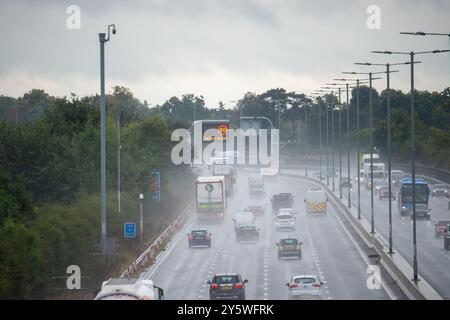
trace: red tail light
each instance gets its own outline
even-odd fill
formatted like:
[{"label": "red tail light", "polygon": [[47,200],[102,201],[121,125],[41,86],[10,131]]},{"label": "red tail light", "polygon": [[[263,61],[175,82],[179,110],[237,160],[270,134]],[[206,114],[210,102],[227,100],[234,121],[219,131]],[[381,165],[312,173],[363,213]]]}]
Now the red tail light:
[{"label": "red tail light", "polygon": [[320,283],[313,283],[312,286],[316,288],[320,288],[321,287]]},{"label": "red tail light", "polygon": [[218,287],[218,285],[214,283],[212,284],[211,285],[211,289],[217,289]]},{"label": "red tail light", "polygon": [[193,236],[192,238],[192,235],[189,234],[188,237],[189,240],[192,240]]},{"label": "red tail light", "polygon": [[210,236],[206,235],[205,240],[209,240],[209,237]]},{"label": "red tail light", "polygon": [[292,283],[294,284],[290,284],[289,287],[290,288],[297,288],[298,286],[298,284],[296,283]]},{"label": "red tail light", "polygon": [[242,289],[243,288],[243,284],[242,283],[238,283],[234,285],[234,288],[237,289]]}]

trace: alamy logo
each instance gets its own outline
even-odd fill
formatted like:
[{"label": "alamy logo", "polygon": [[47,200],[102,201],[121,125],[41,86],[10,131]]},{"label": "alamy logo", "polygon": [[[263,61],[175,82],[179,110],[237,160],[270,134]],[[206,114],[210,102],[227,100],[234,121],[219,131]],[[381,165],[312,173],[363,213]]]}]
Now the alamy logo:
[{"label": "alamy logo", "polygon": [[69,290],[72,290],[77,289],[77,290],[81,289],[81,270],[79,266],[77,265],[71,265],[67,267],[66,273],[71,275],[67,278],[66,285]]},{"label": "alamy logo", "polygon": [[79,6],[75,5],[69,5],[66,10],[66,14],[70,14],[66,21],[66,27],[70,30],[78,29],[78,31],[81,27],[81,10]]},{"label": "alamy logo", "polygon": [[212,192],[214,189],[213,185],[212,184],[208,184],[205,186],[205,190],[208,192]]},{"label": "alamy logo", "polygon": [[368,29],[373,30],[377,29],[381,29],[381,10],[379,6],[375,5],[370,5],[369,7],[368,5],[366,12],[369,16],[366,23]]},{"label": "alamy logo", "polygon": [[[270,136],[267,129],[259,129],[257,133],[255,129],[242,130],[244,129],[226,129],[226,142],[224,143],[223,132],[216,129],[207,129],[202,136],[202,125],[196,122],[193,129],[193,142],[190,130],[184,129],[177,129],[172,132],[171,141],[178,142],[173,148],[171,152],[171,159],[174,164],[192,164],[192,158],[194,165],[213,164],[218,155],[226,155],[225,164],[235,164],[246,165],[246,155],[249,159],[248,164],[261,166],[260,170],[262,175],[275,175],[279,169],[279,129],[270,129]],[[210,142],[204,147],[203,141],[208,138]],[[268,146],[270,137],[270,153]]]}]

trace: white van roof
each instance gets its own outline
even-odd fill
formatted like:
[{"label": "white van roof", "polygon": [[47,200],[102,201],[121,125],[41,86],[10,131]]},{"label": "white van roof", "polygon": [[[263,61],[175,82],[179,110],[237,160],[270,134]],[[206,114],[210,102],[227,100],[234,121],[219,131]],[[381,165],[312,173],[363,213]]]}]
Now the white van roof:
[{"label": "white van roof", "polygon": [[197,178],[197,182],[216,182],[220,180],[224,181],[224,176],[202,176]]}]

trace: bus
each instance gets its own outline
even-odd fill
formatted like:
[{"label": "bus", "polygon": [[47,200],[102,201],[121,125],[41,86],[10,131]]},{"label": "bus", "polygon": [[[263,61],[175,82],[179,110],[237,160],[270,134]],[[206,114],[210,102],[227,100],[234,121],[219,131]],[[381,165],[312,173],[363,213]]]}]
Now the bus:
[{"label": "bus", "polygon": [[[418,218],[423,218],[430,221],[430,211],[428,205],[430,194],[429,186],[425,179],[417,178],[415,179],[416,207],[416,214]],[[398,211],[399,215],[403,216],[408,215],[413,219],[412,210],[412,206],[413,202],[412,195],[412,178],[408,177],[401,180],[400,181],[401,186],[398,192],[397,203],[398,201]]]}]

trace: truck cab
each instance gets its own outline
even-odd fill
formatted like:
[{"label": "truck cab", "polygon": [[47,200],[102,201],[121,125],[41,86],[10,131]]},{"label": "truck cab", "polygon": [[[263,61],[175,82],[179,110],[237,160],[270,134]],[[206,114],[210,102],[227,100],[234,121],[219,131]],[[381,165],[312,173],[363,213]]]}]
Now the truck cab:
[{"label": "truck cab", "polygon": [[103,282],[102,287],[100,291],[95,298],[95,300],[164,300],[164,290],[154,285],[153,281],[148,279],[134,278],[112,278]]}]

